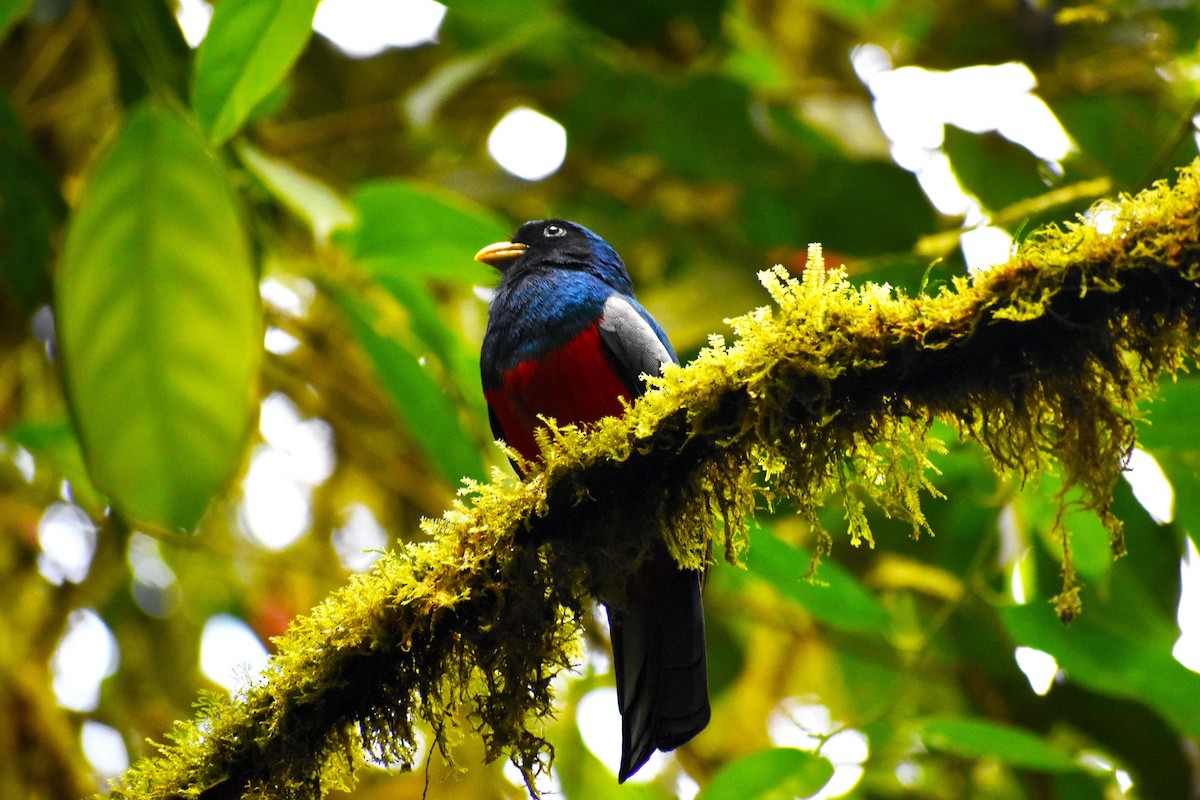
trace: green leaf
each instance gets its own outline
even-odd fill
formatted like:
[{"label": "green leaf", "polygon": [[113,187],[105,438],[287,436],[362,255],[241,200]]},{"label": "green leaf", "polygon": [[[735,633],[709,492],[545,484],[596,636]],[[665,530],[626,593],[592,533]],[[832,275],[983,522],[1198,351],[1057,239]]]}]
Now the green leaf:
[{"label": "green leaf", "polygon": [[1040,173],[1043,168],[1041,160],[1023,146],[1014,143],[997,133],[978,134],[962,130],[952,125],[946,125],[944,147],[955,173],[966,190],[976,195],[988,209],[995,211],[1003,209],[1017,201],[1035,197],[1047,191],[1047,186]]},{"label": "green leaf", "polygon": [[192,106],[212,145],[222,144],[244,123],[254,109],[283,78],[302,51],[311,34],[312,22],[319,0],[228,0],[217,5],[207,34],[197,53],[192,91]]},{"label": "green leaf", "polygon": [[59,340],[71,409],[92,478],[120,509],[134,518],[178,529],[189,529],[237,470],[255,411],[254,391],[263,338],[260,305],[248,244],[221,166],[207,150],[198,131],[178,113],[158,102],[136,106],[92,175],[67,236],[56,293]]},{"label": "green leaf", "polygon": [[331,187],[302,172],[283,160],[272,157],[250,144],[243,142],[238,145],[237,152],[243,163],[275,197],[309,225],[318,241],[326,241],[334,230],[347,226],[353,222],[353,212],[346,200]]},{"label": "green leaf", "polygon": [[977,718],[939,717],[926,720],[920,727],[920,735],[927,747],[966,757],[991,757],[1011,766],[1039,771],[1062,772],[1077,770],[1079,766],[1071,755],[1057,748],[1039,736],[1018,728]]},{"label": "green leaf", "polygon": [[156,0],[97,0],[96,5],[115,65],[121,98],[129,107],[149,95],[182,98],[186,91],[188,69],[192,54],[173,12],[173,5]]},{"label": "green leaf", "polygon": [[1156,636],[1144,637],[1127,630],[1110,631],[1104,628],[1104,610],[1089,603],[1086,613],[1069,626],[1061,624],[1048,605],[1032,604],[1001,609],[1001,617],[1008,632],[1017,643],[1051,653],[1070,679],[1097,692],[1138,700],[1150,706],[1188,735],[1200,735],[1200,675],[1186,668],[1173,657],[1170,646]]},{"label": "green leaf", "polygon": [[792,748],[772,748],[751,753],[723,767],[699,796],[698,800],[789,800],[811,796],[822,788],[834,774],[833,765],[825,758],[816,754]]},{"label": "green leaf", "polygon": [[367,269],[375,276],[395,273],[410,279],[434,277],[465,284],[495,283],[495,272],[471,258],[478,249],[512,235],[510,227],[488,210],[442,190],[398,180],[378,180],[361,185],[352,200],[358,215],[358,225],[334,237]]},{"label": "green leaf", "polygon": [[[1051,101],[1052,109],[1081,151],[1077,159],[1090,170],[1101,169],[1113,178],[1117,189],[1123,190],[1141,186],[1155,178],[1168,178],[1170,165],[1187,163],[1195,153],[1195,145],[1186,137],[1176,135],[1180,120],[1179,112],[1143,91],[1132,91],[1124,94],[1072,93]],[[1158,163],[1164,143],[1175,142],[1175,148],[1166,162]],[[1152,167],[1163,167],[1162,174],[1147,174]]]},{"label": "green leaf", "polygon": [[3,42],[9,30],[26,15],[32,6],[32,0],[0,0],[0,42]]},{"label": "green leaf", "polygon": [[890,627],[890,619],[885,609],[851,574],[831,559],[822,561],[817,575],[818,583],[803,579],[809,570],[810,554],[762,531],[752,537],[753,544],[745,559],[750,574],[767,581],[785,596],[802,606],[817,618],[839,629],[854,632],[887,632]]},{"label": "green leaf", "polygon": [[362,299],[347,292],[339,292],[335,295],[339,305],[350,320],[355,335],[394,402],[407,428],[450,484],[456,484],[464,477],[482,479],[484,472],[477,445],[466,434],[460,422],[458,408],[417,357],[397,341],[378,330],[375,312]]},{"label": "green leaf", "polygon": [[51,233],[65,215],[66,208],[55,181],[38,159],[28,138],[6,96],[0,92],[0,164],[5,165],[0,171],[0,311],[6,319],[20,323],[33,309],[50,299],[50,279],[47,267],[51,253]]},{"label": "green leaf", "polygon": [[1186,376],[1180,376],[1177,380],[1164,379],[1159,386],[1158,398],[1148,406],[1146,418],[1139,420],[1137,431],[1138,445],[1144,448],[1193,451],[1200,448],[1200,415],[1195,414],[1200,405],[1200,380]]},{"label": "green leaf", "polygon": [[815,6],[851,25],[860,25],[865,23],[882,12],[891,4],[891,0],[816,0]]}]

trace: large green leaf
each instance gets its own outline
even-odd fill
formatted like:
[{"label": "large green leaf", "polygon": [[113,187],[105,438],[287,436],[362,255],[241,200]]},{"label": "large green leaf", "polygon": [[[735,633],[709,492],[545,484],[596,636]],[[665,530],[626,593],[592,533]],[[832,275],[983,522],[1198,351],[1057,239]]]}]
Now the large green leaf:
[{"label": "large green leaf", "polygon": [[235,474],[254,415],[253,391],[261,350],[261,312],[250,254],[239,216],[219,163],[208,152],[198,131],[175,111],[154,101],[137,106],[96,168],[69,229],[57,287],[57,322],[70,404],[90,471],[97,486],[131,517],[183,530],[195,525],[211,498]]},{"label": "large green leaf", "polygon": [[263,100],[282,79],[300,54],[311,34],[312,22],[319,0],[227,0],[217,6],[207,34],[197,53],[192,91],[192,106],[211,143],[215,145],[224,142],[243,124],[258,103]]},{"label": "large green leaf", "polygon": [[510,236],[512,230],[491,211],[444,191],[399,180],[377,180],[361,185],[351,200],[358,214],[358,225],[336,237],[372,275],[398,274],[410,280],[432,277],[468,284],[495,282],[495,273],[471,258],[478,248]]},{"label": "large green leaf", "polygon": [[456,484],[464,477],[482,480],[483,470],[477,444],[468,437],[460,422],[458,408],[418,358],[398,341],[380,330],[374,310],[360,298],[347,292],[341,292],[335,297],[351,323],[356,337],[374,366],[382,383],[392,398],[410,432],[450,484]]},{"label": "large green leaf", "polygon": [[886,611],[872,595],[858,583],[851,574],[831,559],[823,560],[817,575],[819,582],[804,580],[810,564],[810,554],[763,531],[753,537],[753,544],[745,559],[750,574],[766,580],[785,596],[803,607],[819,619],[839,629],[854,632],[886,632],[891,625]]},{"label": "large green leaf", "polygon": [[833,775],[833,765],[825,758],[816,754],[792,748],[772,748],[751,753],[723,767],[699,796],[699,800],[788,800],[810,796],[820,790]]},{"label": "large green leaf", "polygon": [[940,717],[926,720],[920,727],[921,738],[929,748],[969,757],[991,757],[1011,766],[1034,770],[1056,772],[1070,771],[1080,768],[1072,756],[1031,732],[982,719],[953,717]]}]

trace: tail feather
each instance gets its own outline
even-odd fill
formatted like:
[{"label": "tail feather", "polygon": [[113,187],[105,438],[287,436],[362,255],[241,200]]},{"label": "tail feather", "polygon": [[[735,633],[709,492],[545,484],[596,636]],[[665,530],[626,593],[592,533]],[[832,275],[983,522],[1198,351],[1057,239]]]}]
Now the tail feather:
[{"label": "tail feather", "polygon": [[608,607],[619,707],[622,717],[622,756],[618,778],[622,783],[648,760],[655,750],[670,751],[689,741],[707,725],[710,717],[707,683],[706,657],[700,571],[679,570],[664,546],[657,548],[631,581],[624,605]]}]

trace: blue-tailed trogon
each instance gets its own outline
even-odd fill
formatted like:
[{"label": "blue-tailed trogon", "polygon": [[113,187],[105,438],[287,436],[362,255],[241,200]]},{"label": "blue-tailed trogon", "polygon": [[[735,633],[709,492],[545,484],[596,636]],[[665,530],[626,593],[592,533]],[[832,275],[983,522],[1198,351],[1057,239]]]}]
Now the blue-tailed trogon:
[{"label": "blue-tailed trogon", "polygon": [[[482,382],[494,435],[532,462],[540,457],[534,434],[542,415],[558,422],[584,424],[623,413],[622,397],[629,402],[645,392],[642,374],[659,375],[664,364],[678,360],[662,328],[635,299],[631,281],[621,258],[609,244],[588,229],[568,221],[555,219],[525,223],[510,240],[483,248],[475,258],[498,269],[502,276],[491,303],[481,356]],[[610,626],[619,709],[622,716],[622,755],[618,778],[622,782],[642,766],[655,750],[669,751],[688,741],[707,725],[710,715],[707,684],[701,571],[679,569],[657,534],[653,534],[646,559],[626,586],[625,596],[606,605]]]}]

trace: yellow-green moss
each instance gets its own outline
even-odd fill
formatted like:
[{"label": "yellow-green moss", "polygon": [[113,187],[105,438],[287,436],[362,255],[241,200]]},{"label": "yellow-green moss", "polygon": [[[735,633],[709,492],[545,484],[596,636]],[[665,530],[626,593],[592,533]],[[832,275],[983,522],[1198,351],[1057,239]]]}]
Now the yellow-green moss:
[{"label": "yellow-green moss", "polygon": [[[131,768],[115,795],[129,797],[318,797],[333,785],[347,785],[364,749],[373,759],[417,766],[415,726],[427,726],[445,755],[462,732],[483,737],[489,757],[508,756],[530,780],[553,756],[537,721],[552,713],[551,678],[579,659],[578,624],[589,595],[616,600],[650,537],[660,530],[680,563],[696,567],[706,559],[713,520],[719,520],[731,561],[748,546],[745,522],[759,504],[787,500],[812,524],[830,494],[844,494],[852,541],[871,543],[866,503],[909,523],[915,536],[928,528],[920,498],[937,493],[928,455],[942,446],[928,434],[935,419],[946,420],[989,453],[997,469],[1022,481],[1054,468],[1109,527],[1117,554],[1124,550],[1119,521],[1110,510],[1112,489],[1133,442],[1137,402],[1149,394],[1161,372],[1179,369],[1197,351],[1200,168],[1182,170],[1176,187],[1164,185],[1097,207],[1102,226],[1083,221],[1035,233],[1006,264],[928,295],[905,296],[885,286],[851,287],[841,269],[826,269],[817,246],[799,279],[778,268],[761,275],[774,304],[730,321],[734,338],[716,337],[692,364],[667,371],[623,419],[610,419],[589,431],[553,426],[541,440],[544,463],[525,484],[498,474],[487,485],[469,484],[446,515],[425,525],[432,542],[387,556],[288,629],[264,677],[234,700],[205,698],[198,723],[180,724],[159,756]],[[1065,620],[1078,613],[1078,585],[1064,533],[1064,588],[1055,605]]]}]

